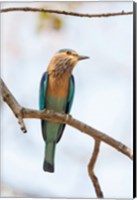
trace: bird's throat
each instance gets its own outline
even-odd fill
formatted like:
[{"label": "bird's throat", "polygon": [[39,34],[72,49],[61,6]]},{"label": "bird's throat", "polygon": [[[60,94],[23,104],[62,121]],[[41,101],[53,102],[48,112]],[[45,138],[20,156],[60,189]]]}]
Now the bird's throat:
[{"label": "bird's throat", "polygon": [[54,60],[50,62],[52,63],[50,63],[48,69],[48,73],[52,76],[59,79],[63,79],[67,77],[70,77],[75,64],[76,63],[73,63],[71,59],[65,58],[67,59],[57,59],[55,62]]}]

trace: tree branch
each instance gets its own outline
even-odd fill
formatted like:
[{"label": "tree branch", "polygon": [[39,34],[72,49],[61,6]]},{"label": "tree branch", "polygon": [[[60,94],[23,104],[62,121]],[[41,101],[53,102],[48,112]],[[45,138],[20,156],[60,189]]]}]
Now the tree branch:
[{"label": "tree branch", "polygon": [[100,144],[101,144],[100,140],[95,140],[95,143],[93,152],[90,162],[88,166],[88,172],[91,179],[93,183],[96,193],[96,194],[98,198],[103,198],[103,191],[102,193],[101,189],[98,179],[95,174],[94,172],[94,168],[97,158],[99,152]]},{"label": "tree branch", "polygon": [[27,132],[22,116],[20,115],[22,108],[20,105],[8,89],[6,85],[5,84],[1,78],[0,80],[1,92],[3,99],[9,106],[17,118],[18,120],[19,125],[20,123],[21,130],[25,133]]},{"label": "tree branch", "polygon": [[74,12],[66,11],[55,10],[49,9],[40,8],[24,7],[14,7],[10,8],[6,8],[0,9],[1,14],[2,13],[7,12],[19,11],[30,12],[41,12],[52,13],[66,15],[80,17],[96,18],[103,17],[108,17],[117,16],[130,15],[134,13],[132,11],[126,12],[124,11],[112,13],[108,13],[94,14],[87,14]]}]

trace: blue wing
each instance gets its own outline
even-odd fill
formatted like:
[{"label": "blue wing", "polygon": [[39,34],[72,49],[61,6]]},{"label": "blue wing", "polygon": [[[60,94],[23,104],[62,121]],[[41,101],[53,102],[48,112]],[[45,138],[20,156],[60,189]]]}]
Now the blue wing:
[{"label": "blue wing", "polygon": [[[45,72],[42,77],[41,80],[40,84],[39,99],[39,109],[42,110],[46,108],[45,99],[46,101],[46,94],[48,79],[48,74],[49,73]],[[46,124],[45,120],[41,120],[42,135],[43,135],[44,140],[46,140],[45,128]]]},{"label": "blue wing", "polygon": [[46,93],[48,78],[48,74],[49,73],[45,72],[42,77],[41,80],[40,84],[39,99],[39,109],[41,110],[45,109],[45,101]]},{"label": "blue wing", "polygon": [[74,76],[72,75],[71,74],[69,86],[68,98],[66,110],[66,113],[69,113],[71,109],[73,101],[75,89],[75,85]]},{"label": "blue wing", "polygon": [[[71,75],[69,83],[69,85],[68,98],[65,112],[66,114],[70,113],[70,112],[72,105],[74,96],[75,88],[75,84],[74,77],[75,76]],[[59,132],[61,132],[57,135],[59,135],[57,141],[58,143],[63,133],[65,127],[65,123],[64,125],[62,125]]]}]

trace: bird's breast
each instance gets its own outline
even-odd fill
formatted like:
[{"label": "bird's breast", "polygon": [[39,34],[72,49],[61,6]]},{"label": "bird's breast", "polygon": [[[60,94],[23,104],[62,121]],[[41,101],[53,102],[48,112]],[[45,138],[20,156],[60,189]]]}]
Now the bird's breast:
[{"label": "bird's breast", "polygon": [[47,92],[47,96],[52,96],[58,98],[64,98],[68,96],[69,79],[69,77],[65,77],[60,79],[55,77],[53,77],[49,75],[48,82]]}]

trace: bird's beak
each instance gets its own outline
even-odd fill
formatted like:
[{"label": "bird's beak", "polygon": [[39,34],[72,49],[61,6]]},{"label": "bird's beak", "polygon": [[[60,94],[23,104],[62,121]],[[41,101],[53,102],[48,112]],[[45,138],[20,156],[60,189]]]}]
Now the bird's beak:
[{"label": "bird's beak", "polygon": [[90,59],[89,58],[91,57],[86,56],[78,55],[78,60]]}]

